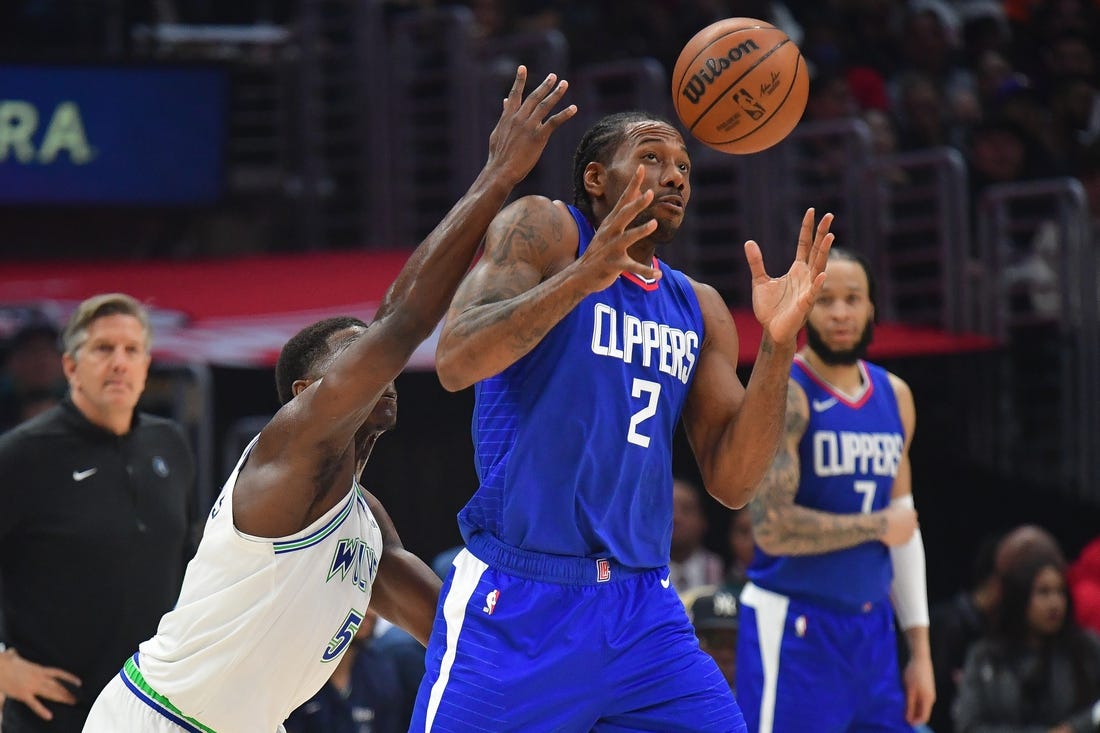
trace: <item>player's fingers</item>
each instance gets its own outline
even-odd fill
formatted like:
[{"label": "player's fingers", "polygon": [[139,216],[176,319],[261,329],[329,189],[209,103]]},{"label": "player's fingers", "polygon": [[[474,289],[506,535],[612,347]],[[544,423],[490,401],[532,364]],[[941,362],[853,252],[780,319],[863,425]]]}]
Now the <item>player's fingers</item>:
[{"label": "player's fingers", "polygon": [[512,109],[518,108],[521,102],[523,90],[525,86],[527,77],[527,68],[523,65],[519,65],[516,71],[516,75],[509,93],[504,102],[506,110],[510,104]]},{"label": "player's fingers", "polygon": [[562,125],[566,121],[574,116],[578,110],[575,104],[569,106],[545,120],[543,126],[548,132],[552,132]]},{"label": "player's fingers", "polygon": [[746,258],[750,271],[752,281],[768,277],[764,267],[762,254],[758,244],[752,240],[747,240],[744,245]]},{"label": "player's fingers", "polygon": [[550,73],[539,85],[528,94],[520,109],[520,113],[529,117],[534,115],[540,104],[546,99],[549,94],[553,93],[558,82],[558,78],[556,74]]},{"label": "player's fingers", "polygon": [[626,220],[621,224],[624,228],[634,217],[640,211],[652,201],[653,191],[640,192],[640,186],[644,176],[644,168],[639,165],[617,201],[607,219],[617,218]]},{"label": "player's fingers", "polygon": [[545,119],[561,100],[568,89],[569,85],[567,80],[561,79],[537,105],[534,114],[535,119],[541,121]]},{"label": "player's fingers", "polygon": [[827,213],[822,219],[818,226],[816,235],[807,262],[814,274],[824,269],[828,258],[828,253],[836,236],[829,231],[834,217],[831,213]]},{"label": "player's fingers", "polygon": [[801,296],[798,302],[799,307],[804,311],[809,311],[815,302],[823,286],[825,279],[825,273],[819,273],[811,282],[809,287]]},{"label": "player's fingers", "polygon": [[624,230],[621,240],[622,248],[624,251],[637,242],[653,233],[657,227],[657,221],[652,219],[640,225]]},{"label": "player's fingers", "polygon": [[796,253],[796,261],[807,262],[813,242],[813,227],[815,210],[811,207],[806,210],[801,224]]},{"label": "player's fingers", "polygon": [[646,280],[658,280],[661,276],[661,271],[656,268],[646,266],[631,259],[631,263],[624,270],[632,273]]}]

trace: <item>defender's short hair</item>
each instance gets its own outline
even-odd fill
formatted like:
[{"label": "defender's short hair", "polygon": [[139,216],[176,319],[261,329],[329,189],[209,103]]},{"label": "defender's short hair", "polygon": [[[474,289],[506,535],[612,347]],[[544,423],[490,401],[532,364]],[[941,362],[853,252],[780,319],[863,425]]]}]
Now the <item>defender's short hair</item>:
[{"label": "defender's short hair", "polygon": [[283,347],[278,358],[275,372],[277,393],[281,404],[286,404],[294,397],[292,386],[295,381],[308,378],[313,374],[320,361],[331,353],[332,349],[329,339],[334,333],[353,327],[366,327],[366,323],[360,319],[348,316],[337,316],[319,321],[303,329],[293,336]]}]

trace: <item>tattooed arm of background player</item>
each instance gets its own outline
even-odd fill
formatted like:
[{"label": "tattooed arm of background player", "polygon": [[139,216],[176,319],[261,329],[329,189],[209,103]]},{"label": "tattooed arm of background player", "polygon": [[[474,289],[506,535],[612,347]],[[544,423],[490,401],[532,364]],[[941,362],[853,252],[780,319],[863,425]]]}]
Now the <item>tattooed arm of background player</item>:
[{"label": "tattooed arm of background player", "polygon": [[431,632],[442,582],[428,565],[415,555],[405,549],[390,517],[376,497],[364,491],[370,511],[378,523],[382,536],[382,552],[376,577],[372,589],[369,607],[385,619],[403,628],[426,646]]},{"label": "tattooed arm of background player", "polygon": [[862,543],[881,539],[888,530],[888,518],[882,511],[866,514],[837,514],[805,508],[794,503],[800,480],[800,463],[798,446],[808,424],[809,406],[804,391],[794,382],[789,380],[784,435],[773,463],[750,505],[755,542],[767,553],[773,555],[799,555],[818,554],[851,547]]},{"label": "tattooed arm of background player", "polygon": [[633,219],[652,201],[652,192],[641,193],[641,167],[597,232],[583,256],[577,259],[578,234],[572,218],[564,203],[533,195],[516,201],[497,216],[486,235],[484,253],[459,288],[449,311],[437,345],[436,368],[443,387],[454,392],[497,374],[528,353],[567,314],[588,294],[608,287],[625,270],[647,278],[660,277],[656,270],[633,260],[625,251],[656,228],[655,220],[627,230]]}]

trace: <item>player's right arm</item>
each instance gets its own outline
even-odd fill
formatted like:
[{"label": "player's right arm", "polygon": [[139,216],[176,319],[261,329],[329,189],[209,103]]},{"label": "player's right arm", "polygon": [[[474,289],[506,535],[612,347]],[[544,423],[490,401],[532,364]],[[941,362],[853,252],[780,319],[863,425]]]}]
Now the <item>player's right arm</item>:
[{"label": "player's right arm", "polygon": [[866,514],[838,514],[802,507],[795,502],[801,474],[798,446],[809,422],[809,405],[805,393],[794,380],[788,382],[785,424],[779,449],[750,506],[755,541],[762,550],[773,556],[819,554],[847,548],[871,541],[880,541],[889,546],[904,544],[916,529],[916,514],[910,509],[892,507]]},{"label": "player's right arm", "polygon": [[388,290],[370,327],[335,357],[321,378],[308,384],[267,424],[242,470],[234,495],[234,520],[241,531],[268,537],[282,536],[302,528],[348,490],[355,467],[354,436],[382,394],[406,364],[414,350],[437,326],[470,264],[486,230],[515,185],[525,177],[538,160],[552,132],[577,111],[572,106],[550,115],[568,87],[551,74],[524,99],[525,68],[520,66],[498,122],[490,136],[488,161],[470,188],[412,254]]},{"label": "player's right arm", "polygon": [[493,222],[486,236],[483,255],[459,288],[449,310],[437,345],[436,366],[441,385],[454,392],[497,374],[524,356],[588,294],[607,288],[625,270],[647,278],[659,277],[659,272],[632,259],[626,249],[655,230],[655,220],[629,229],[631,222],[652,201],[652,191],[640,192],[643,170],[641,166],[581,257],[574,259],[579,240],[575,225],[565,205],[542,197],[528,196],[507,207]]}]

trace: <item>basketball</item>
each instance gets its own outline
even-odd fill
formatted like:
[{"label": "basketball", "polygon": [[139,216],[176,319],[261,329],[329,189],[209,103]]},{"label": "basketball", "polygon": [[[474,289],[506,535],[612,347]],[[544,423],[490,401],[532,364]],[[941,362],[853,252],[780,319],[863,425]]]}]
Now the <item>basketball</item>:
[{"label": "basketball", "polygon": [[712,148],[726,153],[745,154],[761,151],[779,142],[793,130],[804,112],[809,92],[808,68],[798,48],[783,31],[766,22],[750,18],[729,18],[714,23],[702,29],[685,45],[677,60],[672,79],[673,105],[680,120],[694,138]]}]

